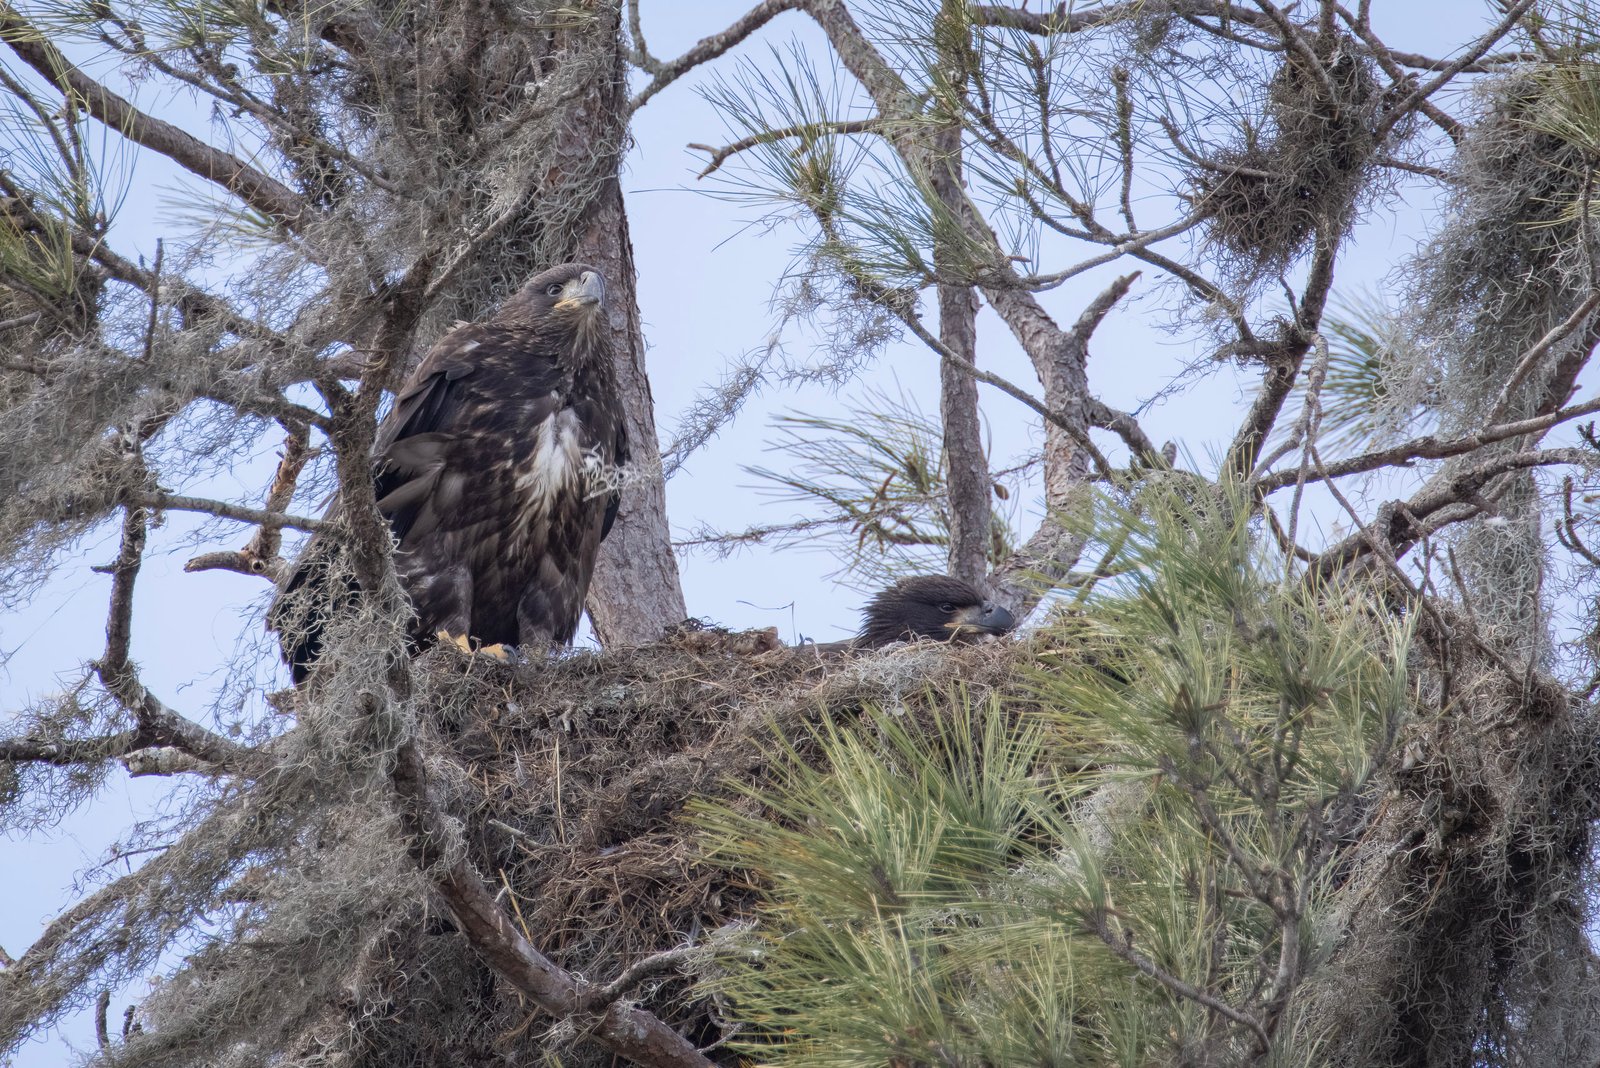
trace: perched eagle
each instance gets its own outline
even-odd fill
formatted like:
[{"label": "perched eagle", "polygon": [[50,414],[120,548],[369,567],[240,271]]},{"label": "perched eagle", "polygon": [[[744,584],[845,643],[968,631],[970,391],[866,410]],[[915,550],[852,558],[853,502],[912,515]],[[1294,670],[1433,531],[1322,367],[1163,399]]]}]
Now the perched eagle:
[{"label": "perched eagle", "polygon": [[[377,503],[396,537],[396,570],[417,614],[411,637],[418,641],[437,636],[462,644],[526,646],[570,642],[578,625],[599,548],[615,521],[619,504],[619,470],[628,458],[624,416],[615,379],[601,273],[581,264],[564,264],[535,275],[485,322],[459,325],[436,343],[403,386],[378,430],[372,461]],[[269,613],[297,683],[303,680],[320,654],[334,599],[328,588],[329,553],[314,536]]]},{"label": "perched eagle", "polygon": [[941,641],[968,642],[987,636],[1003,635],[1014,627],[1016,621],[1007,609],[986,599],[980,591],[961,580],[941,574],[903,579],[876,594],[863,611],[863,627],[851,645],[856,648],[877,648],[902,640],[929,639]]}]

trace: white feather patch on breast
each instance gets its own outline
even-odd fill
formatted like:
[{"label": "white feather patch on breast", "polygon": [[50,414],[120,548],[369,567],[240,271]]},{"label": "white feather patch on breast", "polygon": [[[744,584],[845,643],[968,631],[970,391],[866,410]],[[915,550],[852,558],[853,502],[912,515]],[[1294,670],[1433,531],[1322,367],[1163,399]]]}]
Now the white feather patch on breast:
[{"label": "white feather patch on breast", "polygon": [[572,485],[584,476],[584,459],[580,441],[580,422],[573,409],[560,409],[535,427],[533,447],[527,459],[517,473],[514,484],[523,501],[527,520],[548,513],[555,498],[578,488]]}]

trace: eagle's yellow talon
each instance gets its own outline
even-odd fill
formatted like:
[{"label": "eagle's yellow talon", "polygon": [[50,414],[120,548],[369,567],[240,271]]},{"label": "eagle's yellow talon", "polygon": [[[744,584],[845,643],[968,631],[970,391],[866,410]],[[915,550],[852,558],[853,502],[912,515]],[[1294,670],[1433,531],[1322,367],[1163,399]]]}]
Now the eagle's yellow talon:
[{"label": "eagle's yellow talon", "polygon": [[486,655],[502,663],[510,663],[511,655],[506,646],[500,642],[492,645],[485,646],[478,650],[480,654]]},{"label": "eagle's yellow talon", "polygon": [[471,655],[473,651],[470,640],[465,634],[459,635],[451,635],[448,631],[441,629],[434,634],[440,644],[452,646],[465,655]]}]

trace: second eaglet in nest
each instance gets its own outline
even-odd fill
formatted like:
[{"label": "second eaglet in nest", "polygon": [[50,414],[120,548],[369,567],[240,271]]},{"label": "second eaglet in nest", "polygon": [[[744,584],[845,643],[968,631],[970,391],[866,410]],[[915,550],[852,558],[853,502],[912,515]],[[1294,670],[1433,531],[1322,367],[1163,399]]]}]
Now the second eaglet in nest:
[{"label": "second eaglet in nest", "polygon": [[863,626],[856,638],[847,645],[859,649],[877,649],[895,642],[922,639],[966,643],[1004,635],[1015,626],[1015,618],[1006,608],[987,599],[983,593],[968,583],[950,576],[932,575],[904,579],[876,594],[863,611]]}]

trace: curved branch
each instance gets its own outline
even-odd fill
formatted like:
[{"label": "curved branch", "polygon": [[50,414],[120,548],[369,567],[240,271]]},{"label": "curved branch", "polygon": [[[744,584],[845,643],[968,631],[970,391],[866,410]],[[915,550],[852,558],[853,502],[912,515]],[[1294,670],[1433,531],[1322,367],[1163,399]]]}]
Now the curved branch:
[{"label": "curved branch", "polygon": [[1148,436],[1132,414],[1113,408],[1096,398],[1091,397],[1088,403],[1089,418],[1093,426],[1116,434],[1129,449],[1134,460],[1156,468],[1165,468],[1171,466],[1161,451]]},{"label": "curved branch", "polygon": [[1591,449],[1559,448],[1506,454],[1426,486],[1407,501],[1390,501],[1380,507],[1374,521],[1318,554],[1312,571],[1319,576],[1329,576],[1372,551],[1375,537],[1398,559],[1417,541],[1443,527],[1469,518],[1492,506],[1479,499],[1479,493],[1494,478],[1507,472],[1546,466],[1571,465],[1593,466],[1598,459]]},{"label": "curved branch", "polygon": [[1447,85],[1468,67],[1482,59],[1534,6],[1536,0],[1520,0],[1507,6],[1503,18],[1469,47],[1456,59],[1438,71],[1434,77],[1416,88],[1391,109],[1387,117],[1373,133],[1374,140],[1380,141],[1406,116],[1426,104],[1431,96]]},{"label": "curved branch", "polygon": [[635,112],[654,96],[696,66],[714,59],[735,47],[780,13],[798,8],[804,0],[763,0],[727,29],[705,37],[676,59],[664,63],[653,59],[643,47],[642,36],[638,31],[637,8],[630,9],[637,51],[631,58],[637,66],[652,75],[652,81],[628,102],[627,109],[629,113]]},{"label": "curved branch", "polygon": [[119,554],[109,569],[112,585],[107,618],[105,653],[91,666],[108,693],[135,716],[138,724],[136,738],[140,747],[156,745],[175,748],[217,767],[238,766],[250,751],[184,717],[160,701],[144,687],[130,658],[134,586],[140,569],[148,531],[147,509],[129,504],[125,511]]}]

